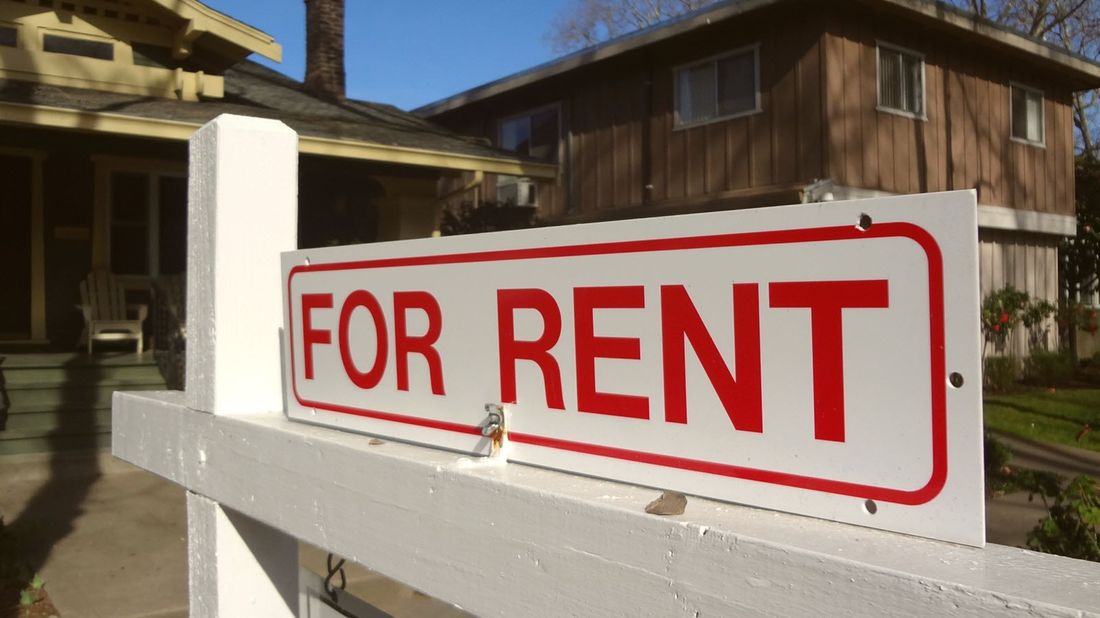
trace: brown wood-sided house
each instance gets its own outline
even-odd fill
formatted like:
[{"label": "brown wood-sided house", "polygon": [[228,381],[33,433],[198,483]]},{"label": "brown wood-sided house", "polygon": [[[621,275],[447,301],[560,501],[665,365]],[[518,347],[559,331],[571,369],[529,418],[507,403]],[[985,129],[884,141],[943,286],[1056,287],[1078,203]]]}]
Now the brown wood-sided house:
[{"label": "brown wood-sided house", "polygon": [[185,270],[187,138],[204,123],[225,113],[280,119],[300,134],[300,244],[307,246],[425,236],[436,230],[438,215],[437,183],[451,174],[489,172],[552,177],[557,169],[459,136],[391,106],[343,98],[343,13],[326,25],[337,30],[339,85],[318,91],[245,59],[252,53],[279,60],[282,48],[268,35],[193,0],[0,0],[0,285],[0,344],[11,350],[16,341],[73,350],[82,331],[78,286],[91,269],[109,269],[140,290],[158,277]]},{"label": "brown wood-sided house", "polygon": [[922,0],[731,0],[464,92],[414,111],[459,133],[489,138],[498,146],[559,165],[560,175],[550,184],[508,175],[485,179],[484,197],[537,205],[539,216],[546,221],[586,221],[958,189],[978,190],[983,293],[1009,285],[1054,302],[1058,294],[1058,243],[1075,232],[1073,94],[1100,86],[1100,66],[1045,43],[1010,32],[938,3]]}]

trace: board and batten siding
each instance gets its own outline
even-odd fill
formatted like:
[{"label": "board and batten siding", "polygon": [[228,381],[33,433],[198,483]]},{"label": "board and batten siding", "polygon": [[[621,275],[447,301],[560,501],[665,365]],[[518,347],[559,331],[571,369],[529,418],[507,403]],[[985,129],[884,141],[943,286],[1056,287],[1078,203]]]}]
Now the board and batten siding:
[{"label": "board and batten siding", "polygon": [[[1027,292],[1030,296],[1057,304],[1059,292],[1058,236],[1002,230],[982,229],[979,233],[979,256],[980,288],[982,298],[993,292],[1009,286]],[[1025,328],[1019,326],[1008,351],[1020,358],[1025,357],[1028,351],[1025,344]],[[1047,349],[1057,349],[1058,333],[1053,318],[1048,323]]]},{"label": "board and batten siding", "polygon": [[[561,120],[559,180],[539,187],[539,215],[544,218],[570,217],[578,219],[614,217],[617,209],[636,217],[647,213],[634,208],[651,208],[665,215],[711,201],[749,199],[745,206],[796,201],[798,189],[824,176],[823,157],[824,119],[822,33],[823,16],[817,7],[782,7],[700,29],[655,45],[529,85],[432,118],[452,130],[497,142],[499,121],[547,105],[559,105]],[[759,49],[760,112],[684,128],[675,126],[675,69],[681,66],[754,45]],[[495,178],[486,175],[484,197],[495,198]],[[457,179],[441,187],[444,194],[461,185]]]},{"label": "board and batten siding", "polygon": [[[1074,215],[1074,152],[1070,88],[1011,56],[973,45],[960,39],[869,12],[840,11],[831,15],[825,35],[827,132],[826,169],[837,184],[897,193],[928,192],[976,188],[979,204],[1066,215]],[[877,48],[879,41],[924,54],[926,121],[877,110]],[[1044,91],[1045,145],[1036,146],[1011,139],[1010,85],[1015,83]]]},{"label": "board and batten siding", "polygon": [[[822,62],[819,23],[787,12],[733,22],[685,39],[672,41],[654,62],[653,85],[653,111],[650,117],[652,174],[650,200],[655,203],[703,197],[735,197],[738,192],[785,189],[806,184],[822,176]],[[760,99],[760,112],[688,128],[675,127],[675,67],[732,50],[758,44]]]}]

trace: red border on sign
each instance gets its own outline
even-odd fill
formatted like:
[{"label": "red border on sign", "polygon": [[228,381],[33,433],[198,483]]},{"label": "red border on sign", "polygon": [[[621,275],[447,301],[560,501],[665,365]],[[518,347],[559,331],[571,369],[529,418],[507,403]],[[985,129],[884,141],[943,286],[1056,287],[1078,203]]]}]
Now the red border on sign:
[{"label": "red border on sign", "polygon": [[865,231],[853,226],[845,226],[610,242],[576,245],[508,249],[454,254],[385,258],[336,263],[296,266],[289,271],[287,286],[292,391],[302,406],[390,422],[471,435],[481,435],[481,427],[301,399],[297,390],[294,347],[294,325],[290,286],[294,276],[301,273],[407,267],[653,252],[885,238],[908,238],[924,250],[928,264],[928,277],[932,435],[932,471],[928,482],[921,488],[910,491],[738,466],[513,432],[509,432],[509,439],[519,443],[665,467],[907,505],[926,504],[941,492],[947,478],[946,379],[943,260],[939,245],[927,231],[911,222],[876,223]]}]

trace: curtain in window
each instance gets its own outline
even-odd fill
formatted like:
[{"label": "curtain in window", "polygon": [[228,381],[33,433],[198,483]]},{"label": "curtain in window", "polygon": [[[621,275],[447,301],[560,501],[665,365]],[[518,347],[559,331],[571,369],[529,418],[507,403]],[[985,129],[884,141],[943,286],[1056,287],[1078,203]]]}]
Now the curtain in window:
[{"label": "curtain in window", "polygon": [[707,119],[716,116],[716,86],[713,62],[681,70],[679,74],[678,90],[679,94],[679,115],[681,123],[689,123]]},{"label": "curtain in window", "polygon": [[880,84],[880,106],[895,109],[903,109],[902,96],[900,85],[901,81],[900,74],[900,53],[880,48],[879,54],[880,64],[879,70]]},{"label": "curtain in window", "polygon": [[921,61],[917,57],[899,53],[904,77],[902,81],[902,99],[905,110],[917,115],[923,114],[922,106],[923,102]]},{"label": "curtain in window", "polygon": [[922,60],[917,56],[890,49],[879,47],[879,106],[919,115],[923,115],[923,77]]},{"label": "curtain in window", "polygon": [[1043,117],[1042,106],[1043,98],[1041,94],[1013,86],[1011,91],[1012,103],[1012,135],[1017,138],[1040,143],[1043,139]]},{"label": "curtain in window", "polygon": [[1043,137],[1041,123],[1043,117],[1041,108],[1042,102],[1042,98],[1037,94],[1032,92],[1028,92],[1026,97],[1027,101],[1027,139],[1037,142],[1042,141]]}]

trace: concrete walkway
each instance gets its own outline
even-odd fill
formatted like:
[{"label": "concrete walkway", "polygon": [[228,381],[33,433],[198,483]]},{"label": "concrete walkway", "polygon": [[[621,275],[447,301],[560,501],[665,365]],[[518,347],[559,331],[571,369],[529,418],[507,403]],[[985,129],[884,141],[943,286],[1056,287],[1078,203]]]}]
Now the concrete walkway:
[{"label": "concrete walkway", "polygon": [[[0,457],[0,514],[30,549],[30,559],[46,581],[47,589],[63,618],[174,618],[187,616],[186,515],[183,489],[102,453],[63,456],[23,455]],[[462,612],[367,570],[353,566],[348,568],[348,591],[391,615],[411,618],[466,616]],[[1014,464],[1047,469],[1069,476],[1085,473],[1100,477],[1100,454],[1006,437],[1001,439],[1017,453]],[[990,543],[1023,546],[1026,534],[1045,513],[1041,503],[1029,503],[1024,495],[1013,495],[987,501],[987,528]],[[324,573],[325,553],[309,546],[301,547],[301,565],[318,573]]]},{"label": "concrete walkway", "polygon": [[[114,458],[106,452],[77,455],[13,455],[0,458],[0,513],[29,552],[29,559],[46,582],[46,590],[63,618],[186,618],[188,606],[185,493],[180,487]],[[416,618],[468,616],[448,605],[354,564],[346,568],[348,591],[394,617]],[[299,558],[303,567],[324,575],[326,553],[304,544]]]},{"label": "concrete walkway", "polygon": [[180,488],[102,453],[91,455],[46,456],[41,454],[0,457],[0,513],[28,551],[31,563],[45,579],[47,591],[63,618],[174,617],[187,615],[185,496]]}]

